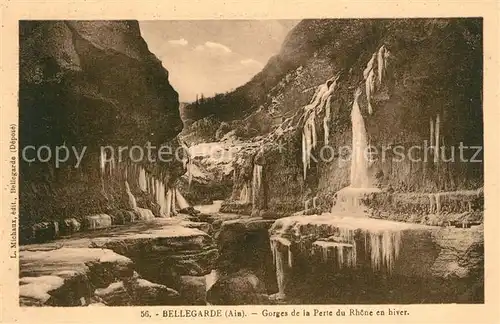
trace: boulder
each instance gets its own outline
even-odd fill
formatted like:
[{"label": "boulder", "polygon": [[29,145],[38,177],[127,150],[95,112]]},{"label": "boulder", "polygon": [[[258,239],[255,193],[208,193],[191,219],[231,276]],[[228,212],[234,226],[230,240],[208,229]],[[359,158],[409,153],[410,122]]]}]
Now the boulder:
[{"label": "boulder", "polygon": [[180,276],[179,280],[178,289],[180,296],[183,305],[206,305],[206,280],[205,276]]},{"label": "boulder", "polygon": [[217,270],[226,273],[232,273],[244,269],[251,270],[263,280],[267,288],[272,289],[276,286],[276,280],[272,263],[272,257],[268,235],[268,231],[275,220],[269,220],[258,217],[240,217],[240,218],[223,221],[219,230],[214,234],[220,253],[217,264]]},{"label": "boulder", "polygon": [[132,260],[107,249],[79,248],[62,248],[51,250],[21,250],[20,255],[20,306],[41,306],[45,305],[56,306],[80,306],[89,304],[93,293],[91,287],[105,287],[114,281],[129,278],[133,275],[134,267]]},{"label": "boulder", "polygon": [[269,304],[269,298],[266,292],[265,284],[251,271],[247,269],[240,269],[239,271],[226,275],[222,275],[208,291],[207,294],[207,302],[212,305],[250,305]]},{"label": "boulder", "polygon": [[99,214],[97,215],[93,215],[84,217],[83,220],[83,228],[86,230],[91,230],[102,229],[107,228],[112,226],[112,220],[111,216],[104,214]]},{"label": "boulder", "polygon": [[81,224],[77,219],[73,218],[68,218],[61,222],[60,227],[61,236],[62,235],[69,235],[80,231],[81,229]]},{"label": "boulder", "polygon": [[59,222],[54,221],[50,222],[42,222],[20,228],[21,236],[21,243],[27,242],[34,243],[41,243],[50,241],[54,240],[59,237],[60,233],[60,229]]},{"label": "boulder", "polygon": [[216,247],[211,237],[199,229],[186,227],[182,225],[184,221],[174,218],[155,218],[154,220],[144,223],[136,223],[136,226],[121,230],[107,237],[98,237],[91,239],[91,246],[110,249],[131,258],[136,264],[139,272],[145,279],[170,286],[175,283],[180,275],[201,276],[209,274],[218,255]]}]

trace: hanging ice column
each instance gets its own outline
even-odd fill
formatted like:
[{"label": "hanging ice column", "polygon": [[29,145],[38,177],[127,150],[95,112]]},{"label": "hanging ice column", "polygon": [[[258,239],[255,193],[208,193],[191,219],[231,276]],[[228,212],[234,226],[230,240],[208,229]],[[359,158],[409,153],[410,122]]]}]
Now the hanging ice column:
[{"label": "hanging ice column", "polygon": [[363,72],[363,76],[365,81],[365,88],[369,115],[373,113],[372,102],[372,98],[374,94],[377,89],[377,80],[379,89],[382,84],[384,76],[385,78],[388,62],[387,64],[387,59],[391,53],[386,49],[385,45],[382,45],[377,52],[373,53],[371,59],[369,60],[365,69]]},{"label": "hanging ice column", "polygon": [[331,116],[331,104],[332,96],[335,90],[339,75],[337,75],[318,87],[310,103],[304,107],[304,118],[305,120],[302,132],[302,157],[304,180],[307,175],[307,170],[310,166],[311,155],[312,151],[316,146],[317,144],[316,117],[325,109],[325,115],[323,119],[324,137],[324,142],[327,146],[330,129],[329,128],[329,124]]},{"label": "hanging ice column", "polygon": [[247,204],[251,202],[251,191],[249,188],[247,181],[245,181],[241,190],[240,193],[239,199],[240,203],[245,204]]},{"label": "hanging ice column", "polygon": [[285,274],[287,270],[292,268],[293,264],[293,258],[291,250],[291,243],[288,239],[278,236],[273,236],[270,238],[270,242],[273,259],[273,263],[275,267],[278,287],[278,298],[285,298]]},{"label": "hanging ice column", "polygon": [[364,120],[361,114],[358,99],[361,94],[361,89],[358,88],[355,92],[351,115],[352,129],[352,152],[351,161],[350,186],[354,188],[367,188],[372,186],[368,175],[368,160],[366,154],[368,147],[367,135]]},{"label": "hanging ice column", "polygon": [[188,178],[188,187],[190,187],[192,182],[193,172],[193,162],[192,155],[190,151],[190,149],[184,141],[181,141],[181,144],[184,150],[185,155],[182,161],[183,163],[183,167],[186,169]]},{"label": "hanging ice column", "polygon": [[[154,216],[151,210],[144,208],[142,208],[138,207],[137,202],[135,197],[131,191],[129,184],[129,174],[132,172],[128,172],[128,167],[124,169],[125,187],[126,193],[128,198],[129,206],[132,210],[136,212],[138,216],[138,220],[149,220],[154,219]],[[137,180],[140,180],[140,175],[141,173],[139,171],[139,179]]]},{"label": "hanging ice column", "polygon": [[[335,214],[343,213],[352,216],[365,216],[364,206],[360,203],[365,194],[379,191],[379,188],[374,188],[369,174],[369,152],[368,139],[364,119],[361,113],[359,102],[359,98],[362,92],[361,88],[357,88],[354,94],[354,99],[351,112],[352,134],[351,169],[350,170],[350,186],[340,190],[334,196],[333,206],[331,212]],[[373,77],[373,64],[377,54],[374,54],[363,74],[368,79]],[[369,98],[369,92],[371,88],[367,86],[367,98]]]},{"label": "hanging ice column", "polygon": [[261,187],[262,179],[262,165],[256,164],[255,163],[253,169],[252,190],[252,201],[253,209],[257,208],[256,204],[258,203],[258,198]]}]

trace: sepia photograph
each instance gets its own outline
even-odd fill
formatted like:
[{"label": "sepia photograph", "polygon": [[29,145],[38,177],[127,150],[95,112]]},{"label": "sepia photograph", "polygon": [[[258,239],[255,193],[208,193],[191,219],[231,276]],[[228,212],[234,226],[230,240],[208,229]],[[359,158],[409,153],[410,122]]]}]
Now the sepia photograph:
[{"label": "sepia photograph", "polygon": [[19,306],[87,307],[169,305],[456,304],[484,304],[483,18],[339,19],[150,20],[19,20],[19,151],[19,209],[18,224],[19,256]]}]

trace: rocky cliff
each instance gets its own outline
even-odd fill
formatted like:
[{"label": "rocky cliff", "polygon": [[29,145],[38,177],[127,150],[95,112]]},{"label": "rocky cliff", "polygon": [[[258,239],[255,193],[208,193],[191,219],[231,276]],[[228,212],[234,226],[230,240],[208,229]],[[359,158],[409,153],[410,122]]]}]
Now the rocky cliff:
[{"label": "rocky cliff", "polygon": [[[25,151],[28,161],[21,159],[20,186],[20,218],[22,227],[29,227],[32,223],[59,221],[69,218],[80,220],[83,216],[104,213],[110,213],[122,209],[130,209],[124,183],[127,178],[125,169],[130,170],[131,157],[129,153],[132,146],[144,147],[148,141],[153,147],[170,142],[176,146],[175,138],[182,128],[178,107],[178,95],[169,83],[168,73],[157,58],[149,51],[146,43],[141,37],[138,23],[134,21],[21,21],[20,26],[20,76],[19,95],[20,149],[33,146]],[[148,172],[167,182],[171,182],[184,172],[181,165],[170,163],[150,163],[145,158],[137,157],[137,151],[133,159]],[[103,165],[99,147],[108,145],[114,148],[114,159],[118,159],[118,146],[125,146],[128,150],[123,151],[122,162]],[[138,182],[129,179],[131,189],[136,196],[140,207],[151,207],[150,197],[139,190]],[[67,161],[55,165],[56,146],[66,146],[69,152],[60,149],[62,159],[67,154]],[[36,154],[41,146],[48,146],[52,157],[47,159],[47,150],[38,159]],[[84,154],[80,164],[76,168],[75,150],[81,154],[85,147]],[[52,224],[47,227],[58,227]]]},{"label": "rocky cliff", "polygon": [[[341,148],[350,147],[352,142],[351,115],[356,88],[360,91],[357,102],[365,123],[369,144],[379,152],[376,160],[371,163],[369,173],[376,186],[392,191],[429,193],[467,189],[476,189],[482,186],[483,172],[482,151],[471,161],[476,150],[464,150],[465,162],[459,161],[459,145],[482,147],[483,139],[482,112],[482,21],[478,19],[419,19],[377,20],[361,19],[357,20],[304,20],[292,30],[284,42],[281,52],[270,60],[264,69],[249,82],[233,92],[217,98],[206,99],[201,115],[209,112],[227,132],[233,131],[242,138],[265,137],[259,164],[263,166],[262,174],[266,179],[263,188],[268,188],[263,204],[269,209],[286,214],[303,208],[305,200],[317,197],[317,204],[326,210],[330,210],[333,194],[349,184],[350,162],[346,160]],[[444,157],[449,160],[454,150],[455,160],[434,162],[434,154],[427,159],[413,151],[413,157],[395,161],[393,148],[400,146],[406,154],[413,145],[421,147],[420,153],[425,152],[425,140],[429,146],[436,144],[444,147]],[[237,180],[232,197],[238,197],[244,183]],[[304,150],[304,141],[313,141],[310,130],[314,130],[315,143]],[[236,170],[235,179],[239,178],[239,173],[252,174],[251,170]],[[308,151],[307,167],[304,167],[304,151]],[[384,158],[380,155],[385,149],[390,152]],[[259,147],[250,158],[252,164]],[[314,114],[309,113],[313,105],[315,110]],[[218,127],[212,127],[213,133],[213,137]],[[323,88],[330,92],[321,93]]]}]

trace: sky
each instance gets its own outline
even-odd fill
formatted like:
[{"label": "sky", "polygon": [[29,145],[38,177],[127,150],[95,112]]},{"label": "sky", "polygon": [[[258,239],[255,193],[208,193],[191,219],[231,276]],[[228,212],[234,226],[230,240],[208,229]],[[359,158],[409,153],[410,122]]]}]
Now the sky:
[{"label": "sky", "polygon": [[169,80],[178,93],[180,102],[190,102],[195,100],[197,94],[210,97],[217,93],[225,93],[247,82],[264,67],[270,57],[278,53],[282,43],[287,34],[299,21],[293,20],[180,20],[178,21],[139,21],[141,33],[146,41],[150,50],[162,61],[163,65],[169,72]]}]

